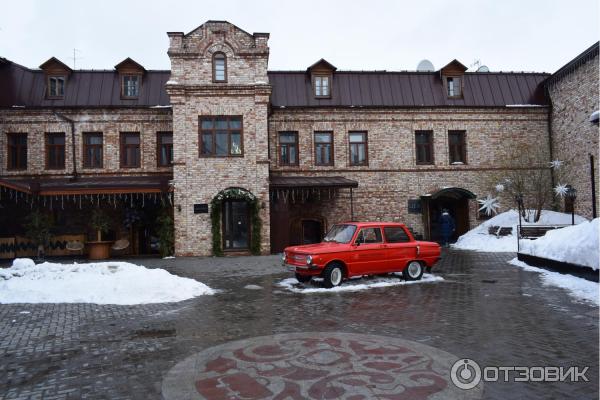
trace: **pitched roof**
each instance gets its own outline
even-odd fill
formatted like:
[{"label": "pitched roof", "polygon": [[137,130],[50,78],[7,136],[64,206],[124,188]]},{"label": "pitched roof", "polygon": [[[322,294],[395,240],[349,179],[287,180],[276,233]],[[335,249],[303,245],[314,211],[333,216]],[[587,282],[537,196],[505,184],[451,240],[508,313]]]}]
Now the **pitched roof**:
[{"label": "pitched roof", "polygon": [[[500,72],[496,73],[464,73],[463,99],[449,99],[445,94],[439,72],[395,72],[375,71],[371,72],[337,71],[333,76],[331,98],[314,98],[310,77],[305,71],[269,71],[268,75],[272,89],[271,104],[275,107],[488,107],[503,107],[507,105],[548,105],[541,83],[550,75],[541,73]],[[171,105],[164,86],[170,77],[170,70],[148,70],[140,89],[140,96],[136,99],[121,99],[119,75],[115,70],[74,70],[65,87],[65,96],[61,99],[46,99],[44,71],[29,69],[7,60],[0,63],[0,107],[73,107],[84,108],[113,107],[150,107]]]},{"label": "pitched roof", "polygon": [[548,74],[536,73],[501,72],[497,73],[465,73],[463,95],[461,99],[447,98],[438,72],[355,72],[339,71],[334,73],[333,77],[331,98],[314,98],[310,79],[304,71],[272,71],[268,73],[272,90],[271,103],[273,107],[450,107],[454,106],[473,107],[504,107],[508,105],[548,105],[542,85]]},{"label": "pitched roof", "polygon": [[83,108],[106,107],[142,107],[165,106],[170,105],[170,101],[165,89],[165,84],[170,76],[170,71],[147,71],[143,82],[140,88],[140,96],[136,99],[121,99],[121,92],[118,72],[114,70],[74,70],[65,86],[65,96],[61,99],[47,99],[44,72],[40,70],[32,70],[12,62],[4,63],[0,63],[0,107],[8,108],[15,107],[76,107]]}]

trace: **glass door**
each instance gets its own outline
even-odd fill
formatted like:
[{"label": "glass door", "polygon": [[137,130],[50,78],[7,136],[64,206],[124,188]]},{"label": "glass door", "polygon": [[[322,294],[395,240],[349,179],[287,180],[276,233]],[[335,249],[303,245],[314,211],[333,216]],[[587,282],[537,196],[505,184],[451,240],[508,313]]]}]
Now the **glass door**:
[{"label": "glass door", "polygon": [[223,203],[223,246],[225,250],[232,250],[249,249],[249,210],[248,203],[244,201],[227,201]]}]

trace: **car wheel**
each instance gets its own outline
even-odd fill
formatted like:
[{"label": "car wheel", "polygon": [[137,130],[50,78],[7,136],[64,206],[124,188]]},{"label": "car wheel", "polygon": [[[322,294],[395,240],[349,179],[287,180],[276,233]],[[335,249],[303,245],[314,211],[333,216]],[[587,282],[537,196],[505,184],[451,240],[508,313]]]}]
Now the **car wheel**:
[{"label": "car wheel", "polygon": [[326,287],[331,288],[340,285],[343,279],[343,272],[342,268],[340,264],[335,263],[327,266],[323,272],[324,283]]},{"label": "car wheel", "polygon": [[313,276],[308,275],[304,275],[297,273],[295,273],[295,276],[297,280],[301,283],[306,283],[311,281],[312,277]]},{"label": "car wheel", "polygon": [[411,261],[405,268],[403,271],[403,276],[405,280],[410,281],[420,280],[423,274],[423,268],[422,264],[418,261]]}]

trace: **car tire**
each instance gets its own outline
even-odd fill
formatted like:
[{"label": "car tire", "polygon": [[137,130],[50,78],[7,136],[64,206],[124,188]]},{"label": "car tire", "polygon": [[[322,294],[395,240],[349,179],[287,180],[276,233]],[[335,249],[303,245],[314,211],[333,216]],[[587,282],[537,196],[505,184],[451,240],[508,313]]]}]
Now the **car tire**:
[{"label": "car tire", "polygon": [[334,263],[327,266],[323,272],[322,277],[323,275],[324,283],[325,287],[330,288],[340,285],[343,279],[343,269],[341,265],[337,263]]},{"label": "car tire", "polygon": [[307,283],[311,281],[312,280],[312,276],[308,275],[304,275],[297,273],[295,273],[295,278],[301,283]]},{"label": "car tire", "polygon": [[423,274],[423,266],[421,262],[417,261],[410,261],[405,268],[402,273],[404,280],[411,281],[420,280]]}]

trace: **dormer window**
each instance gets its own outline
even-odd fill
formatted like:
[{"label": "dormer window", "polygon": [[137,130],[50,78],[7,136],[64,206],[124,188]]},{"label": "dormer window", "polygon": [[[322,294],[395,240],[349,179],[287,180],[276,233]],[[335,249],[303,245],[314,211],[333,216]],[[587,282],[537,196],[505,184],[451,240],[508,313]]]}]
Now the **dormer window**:
[{"label": "dormer window", "polygon": [[139,95],[139,91],[140,75],[122,75],[122,96],[126,98],[137,98]]},{"label": "dormer window", "polygon": [[115,69],[119,74],[121,86],[121,99],[137,99],[140,95],[141,86],[143,77],[146,72],[144,67],[130,58],[127,58],[115,66]]},{"label": "dormer window", "polygon": [[447,93],[448,97],[461,97],[462,93],[461,88],[461,79],[458,77],[448,77],[446,78],[447,88]]},{"label": "dormer window", "polygon": [[315,98],[331,98],[333,77],[336,67],[323,59],[321,59],[306,69],[308,75],[309,73],[313,89],[313,94]]},{"label": "dormer window", "polygon": [[218,52],[213,55],[213,82],[226,82],[227,80],[226,61],[226,57],[224,53]]},{"label": "dormer window", "polygon": [[330,97],[330,75],[324,76],[314,76],[314,87],[315,97]]},{"label": "dormer window", "polygon": [[45,96],[49,99],[64,99],[66,82],[72,72],[71,68],[54,57],[52,57],[41,65],[40,68],[44,73],[46,84]]},{"label": "dormer window", "polygon": [[60,98],[64,97],[65,80],[65,76],[48,76],[48,98]]},{"label": "dormer window", "polygon": [[467,67],[455,59],[442,68],[441,68],[439,72],[442,79],[443,89],[447,97],[453,99],[462,98],[463,94],[463,80]]}]

